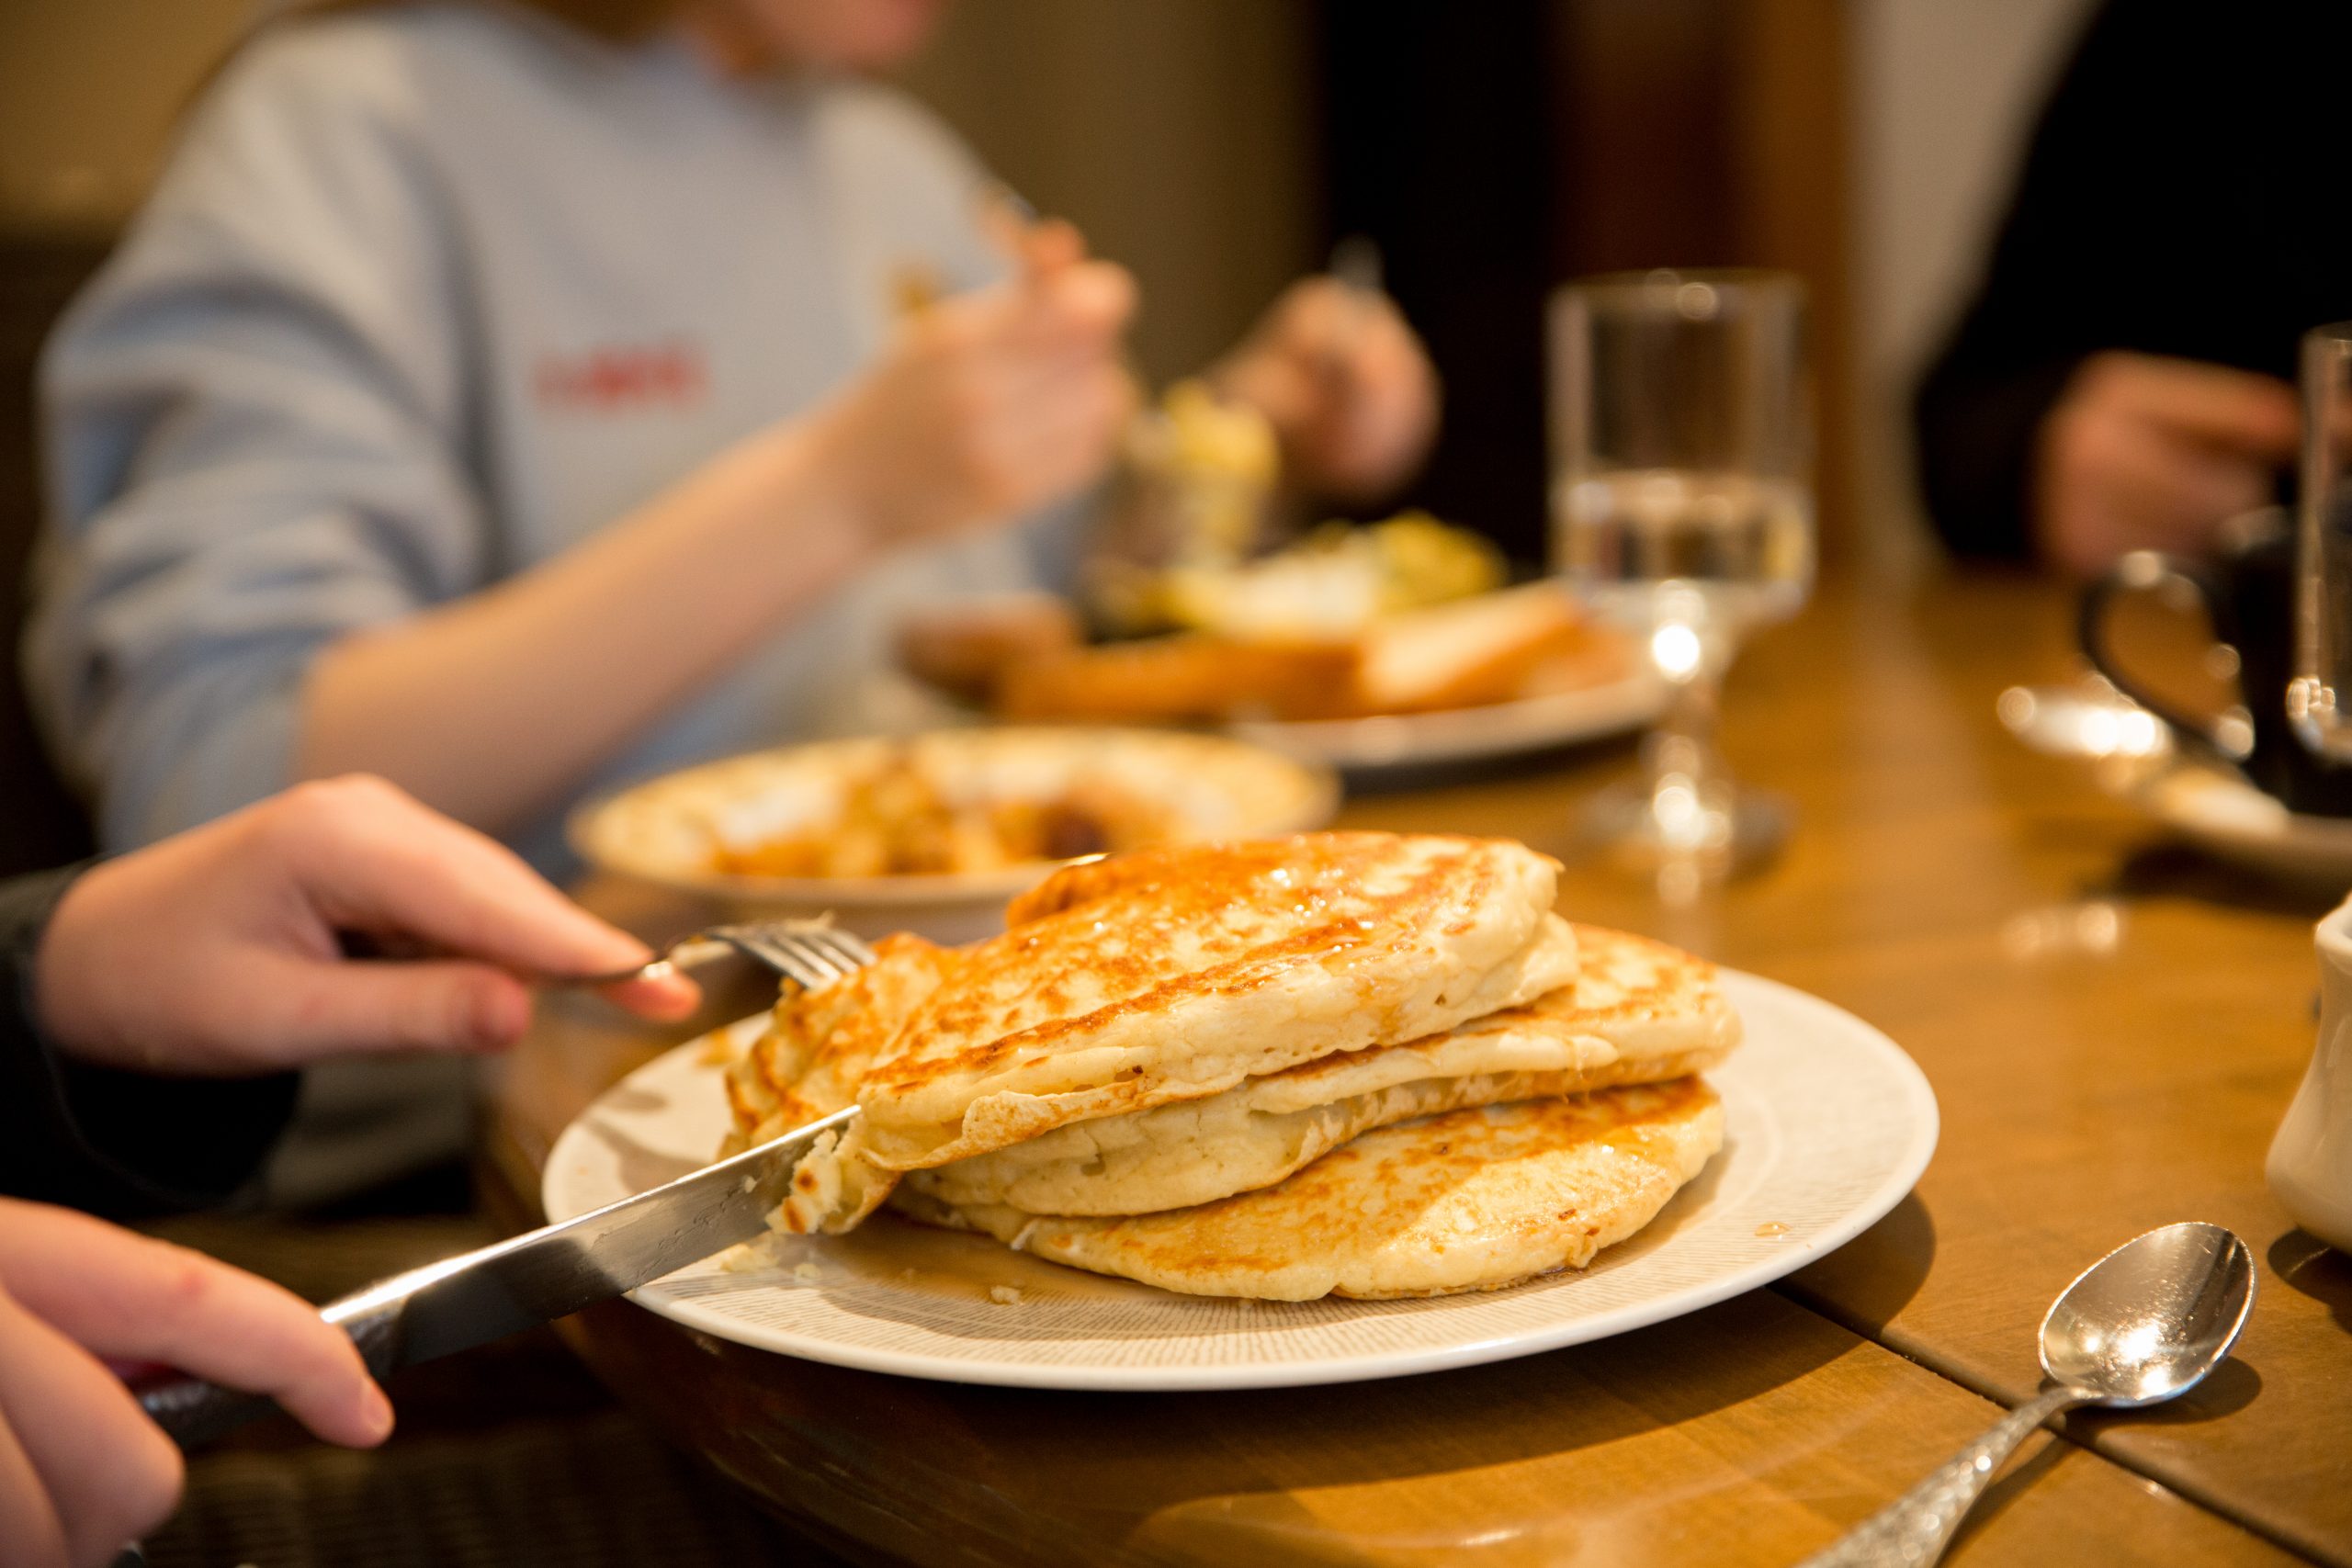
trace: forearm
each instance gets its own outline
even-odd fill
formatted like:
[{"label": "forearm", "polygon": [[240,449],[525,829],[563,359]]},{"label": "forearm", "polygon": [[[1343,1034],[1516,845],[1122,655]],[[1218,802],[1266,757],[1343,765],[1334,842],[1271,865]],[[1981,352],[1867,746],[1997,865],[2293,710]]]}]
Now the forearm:
[{"label": "forearm", "polygon": [[503,584],[395,625],[352,635],[331,646],[317,661],[305,691],[296,772],[306,778],[358,771],[380,773],[441,810],[491,831],[508,828],[547,805],[689,694],[732,666],[778,626],[862,569],[873,554],[868,533],[815,423],[804,422],[749,440],[591,540]]}]

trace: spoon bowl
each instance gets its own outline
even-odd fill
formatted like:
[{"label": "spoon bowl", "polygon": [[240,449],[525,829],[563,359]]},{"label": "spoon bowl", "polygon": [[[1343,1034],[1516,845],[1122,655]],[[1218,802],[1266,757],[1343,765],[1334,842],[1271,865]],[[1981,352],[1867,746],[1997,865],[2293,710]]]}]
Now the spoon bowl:
[{"label": "spoon bowl", "polygon": [[2138,1236],[2086,1269],[2054,1303],[2041,1326],[2041,1363],[2051,1379],[2104,1406],[2124,1408],[2150,1405],[2187,1393],[2226,1359],[2251,1310],[2255,1286],[2254,1259],[2245,1242],[2224,1227],[2192,1221],[2165,1226]]}]

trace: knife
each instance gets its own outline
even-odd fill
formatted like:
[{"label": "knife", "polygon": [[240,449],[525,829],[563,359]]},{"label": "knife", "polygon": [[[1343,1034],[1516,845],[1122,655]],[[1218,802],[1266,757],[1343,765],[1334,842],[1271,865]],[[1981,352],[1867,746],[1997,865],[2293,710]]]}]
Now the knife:
[{"label": "knife", "polygon": [[[387,1279],[321,1308],[321,1316],[350,1335],[372,1375],[380,1380],[400,1368],[462,1350],[616,1296],[766,1231],[766,1216],[787,1196],[792,1169],[822,1134],[845,1126],[859,1111],[854,1105],[675,1180],[583,1214]],[[277,1407],[274,1400],[186,1377],[141,1392],[141,1407],[185,1450],[199,1445]]]}]

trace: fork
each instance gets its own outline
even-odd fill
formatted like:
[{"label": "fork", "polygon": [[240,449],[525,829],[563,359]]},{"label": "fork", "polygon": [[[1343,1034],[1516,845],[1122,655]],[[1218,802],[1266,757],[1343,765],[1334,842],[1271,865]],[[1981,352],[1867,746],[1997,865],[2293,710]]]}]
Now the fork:
[{"label": "fork", "polygon": [[824,920],[779,919],[717,925],[677,940],[644,964],[602,974],[545,976],[546,983],[564,987],[594,987],[662,977],[698,966],[730,952],[741,953],[813,991],[877,961],[876,953],[862,939]]}]

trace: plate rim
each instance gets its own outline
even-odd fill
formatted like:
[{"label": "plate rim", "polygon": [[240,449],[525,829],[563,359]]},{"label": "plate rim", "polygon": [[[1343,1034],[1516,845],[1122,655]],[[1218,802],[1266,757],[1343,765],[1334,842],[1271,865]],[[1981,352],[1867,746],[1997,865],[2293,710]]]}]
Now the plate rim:
[{"label": "plate rim", "polygon": [[[2352,877],[2352,818],[2295,812],[2255,786],[2192,759],[2172,759],[2164,765],[2116,784],[2099,773],[2104,792],[2188,842],[2221,859],[2266,874],[2304,881],[2336,883]],[[2236,823],[2191,808],[2186,797],[2191,793],[2203,797],[2232,796],[2259,805],[2271,828]]]},{"label": "plate rim", "polygon": [[[822,1340],[795,1339],[794,1349],[742,1338],[740,1323],[705,1308],[695,1298],[647,1300],[648,1286],[627,1293],[631,1303],[682,1326],[766,1353],[859,1371],[971,1385],[1081,1392],[1179,1393],[1310,1386],[1374,1381],[1482,1365],[1600,1340],[1695,1313],[1774,1282],[1852,1241],[1892,1212],[1916,1187],[1940,1141],[1940,1108],[1925,1072],[1897,1041],[1848,1009],[1784,982],[1724,965],[1717,970],[1728,988],[1754,987],[1804,1010],[1827,1010],[1855,1028],[1900,1084],[1912,1123],[1907,1142],[1875,1187],[1826,1228],[1700,1285],[1539,1328],[1402,1351],[1387,1350],[1310,1361],[1091,1366],[975,1360],[917,1351],[885,1351]],[[548,1212],[553,1174],[602,1093],[557,1136],[542,1173],[539,1200]],[[613,1088],[716,1035],[766,1017],[763,1012],[724,1025],[655,1056]]]},{"label": "plate rim", "polygon": [[[1231,737],[1273,748],[1299,759],[1357,775],[1494,759],[1620,735],[1651,723],[1663,712],[1668,694],[1662,681],[1638,666],[1613,681],[1526,695],[1498,703],[1424,712],[1325,719],[1256,719],[1229,721],[1221,730]],[[1365,735],[1410,736],[1416,729],[1437,738],[1402,746],[1366,741]],[[1560,716],[1544,721],[1555,709]]]}]

